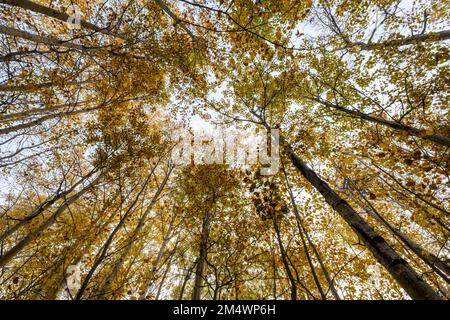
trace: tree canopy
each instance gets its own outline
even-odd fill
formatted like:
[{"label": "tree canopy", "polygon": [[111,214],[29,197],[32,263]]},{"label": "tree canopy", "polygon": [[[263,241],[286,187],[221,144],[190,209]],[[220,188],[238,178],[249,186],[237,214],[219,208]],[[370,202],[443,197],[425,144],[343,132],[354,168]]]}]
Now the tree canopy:
[{"label": "tree canopy", "polygon": [[[450,80],[450,11],[446,0],[112,0],[0,0],[0,299],[287,299],[298,300],[389,299],[448,299],[450,295],[450,119],[449,114]],[[257,150],[252,163],[249,149],[245,149],[240,162],[230,165],[219,149],[230,151],[230,138],[238,145]],[[265,149],[277,155],[275,170],[268,175]],[[258,143],[246,136],[230,136],[231,131],[256,132],[264,139]],[[187,163],[174,160],[174,153],[188,150]],[[229,130],[220,137],[206,138],[207,134],[222,129]],[[184,150],[175,132],[184,132]]]}]

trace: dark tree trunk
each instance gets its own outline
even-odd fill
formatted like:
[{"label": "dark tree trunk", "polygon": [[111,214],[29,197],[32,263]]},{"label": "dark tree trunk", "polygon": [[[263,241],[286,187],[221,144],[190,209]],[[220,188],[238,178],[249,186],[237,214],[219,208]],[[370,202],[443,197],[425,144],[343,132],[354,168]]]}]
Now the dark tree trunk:
[{"label": "dark tree trunk", "polygon": [[410,126],[404,125],[400,123],[368,115],[360,111],[356,110],[351,110],[343,107],[318,98],[308,98],[322,104],[327,107],[333,109],[338,110],[349,115],[374,123],[380,124],[390,128],[396,130],[402,131],[414,136],[437,143],[446,147],[450,147],[450,137],[437,134],[424,134],[424,131]]},{"label": "dark tree trunk", "polygon": [[284,246],[282,242],[279,226],[279,217],[278,219],[276,212],[273,217],[273,223],[276,234],[281,256],[285,270],[287,276],[289,280],[291,292],[291,299],[293,300],[297,300],[297,292],[296,283],[291,271],[289,265],[286,252]]},{"label": "dark tree trunk", "polygon": [[211,218],[211,214],[208,210],[203,219],[201,235],[199,247],[199,257],[198,255],[196,270],[195,275],[194,286],[192,294],[192,300],[200,300],[204,274],[204,268],[206,257],[207,257],[208,241],[210,229]]},{"label": "dark tree trunk", "polygon": [[435,292],[431,286],[427,283],[413,270],[411,266],[394,251],[382,236],[381,236],[359,216],[357,212],[295,154],[290,146],[286,145],[286,151],[293,165],[311,184],[324,198],[327,203],[341,216],[356,233],[378,261],[382,264],[391,275],[410,296],[414,299],[422,299],[441,300],[440,296]]}]

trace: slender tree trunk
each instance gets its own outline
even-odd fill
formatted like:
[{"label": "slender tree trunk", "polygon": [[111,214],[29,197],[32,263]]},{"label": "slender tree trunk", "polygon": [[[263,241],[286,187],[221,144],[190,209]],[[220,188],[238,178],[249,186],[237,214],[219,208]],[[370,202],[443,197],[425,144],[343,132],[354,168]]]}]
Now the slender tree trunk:
[{"label": "slender tree trunk", "polygon": [[204,266],[207,255],[207,250],[211,219],[211,212],[207,211],[203,219],[201,235],[199,247],[199,255],[197,261],[197,265],[195,275],[194,286],[192,294],[192,300],[201,300],[201,295],[204,273]]},{"label": "slender tree trunk", "polygon": [[213,301],[217,300],[218,293],[219,289],[220,288],[216,285],[213,290],[213,296],[212,300],[215,300]]},{"label": "slender tree trunk", "polygon": [[297,300],[297,292],[296,283],[289,266],[288,260],[286,256],[287,254],[283,245],[280,233],[279,225],[279,221],[277,217],[277,216],[276,212],[273,217],[273,223],[280,251],[281,256],[285,270],[287,276],[289,280],[291,291],[291,299],[293,300]]},{"label": "slender tree trunk", "polygon": [[[425,197],[418,193],[404,186],[393,174],[388,172],[379,166],[372,160],[372,165],[374,165],[377,169],[385,174],[401,188],[428,205],[433,208],[442,212],[447,215],[450,215],[450,212],[436,204],[426,199]],[[404,195],[404,193],[392,187],[390,183],[389,183],[384,179],[380,176],[380,180],[381,180],[391,187],[394,190],[401,195]]]},{"label": "slender tree trunk", "polygon": [[45,122],[56,118],[69,116],[93,111],[100,109],[103,106],[101,105],[99,106],[98,106],[86,109],[68,111],[52,114],[47,115],[32,121],[25,123],[21,124],[0,129],[0,135],[8,134],[14,132],[25,129],[40,125]]},{"label": "slender tree trunk", "polygon": [[308,233],[303,223],[303,220],[300,215],[289,181],[285,168],[283,163],[282,168],[285,178],[286,184],[293,208],[302,243],[313,277],[322,299],[326,300],[326,294],[324,292],[317,275],[308,249],[304,238],[306,237],[308,243],[312,248],[327,281],[330,289],[332,293],[336,300],[341,300],[339,295],[330,276],[316,247],[310,238]]},{"label": "slender tree trunk", "polygon": [[148,277],[144,282],[144,283],[141,287],[141,292],[139,298],[141,300],[145,299],[146,296],[151,286],[156,272],[160,263],[160,261],[166,249],[167,245],[169,241],[172,237],[173,224],[175,219],[175,213],[172,218],[169,226],[168,229],[163,238],[163,241],[160,247],[156,258],[152,265],[149,276]]},{"label": "slender tree trunk", "polygon": [[384,226],[408,248],[413,252],[421,259],[432,269],[445,281],[450,285],[450,270],[449,266],[435,255],[424,248],[409,237],[401,231],[394,228],[375,208],[370,202],[362,193],[360,190],[357,190],[358,194],[363,198],[367,205],[366,208],[366,212],[367,212]]},{"label": "slender tree trunk", "polygon": [[66,108],[68,109],[78,107],[86,104],[85,102],[81,102],[79,103],[70,103],[35,109],[30,109],[32,110],[3,115],[0,119],[0,122],[13,121],[18,121],[23,120],[31,116],[43,114],[62,109]]},{"label": "slender tree trunk", "polygon": [[46,276],[39,287],[36,291],[33,296],[33,300],[54,300],[63,282],[63,276],[65,272],[65,267],[64,262],[66,261],[66,257],[64,256],[58,259],[58,260],[49,272],[49,275]]},{"label": "slender tree trunk", "polygon": [[47,208],[51,207],[54,203],[63,198],[73,191],[77,187],[93,175],[98,169],[94,169],[88,174],[79,180],[68,189],[62,192],[59,192],[42,203],[35,209],[24,218],[13,226],[7,229],[0,237],[0,241],[2,241],[8,237],[13,234],[22,227],[28,224],[36,217],[43,213]]},{"label": "slender tree trunk", "polygon": [[148,176],[143,186],[133,201],[130,205],[125,213],[111,233],[103,245],[99,250],[97,254],[97,257],[93,265],[84,279],[74,299],[79,301],[83,296],[91,279],[98,268],[106,256],[108,250],[113,241],[116,234],[121,228],[132,211],[132,210],[138,201],[142,193],[144,192],[151,177],[152,173],[148,175]]},{"label": "slender tree trunk", "polygon": [[180,292],[179,296],[179,300],[182,300],[183,298],[185,289],[188,282],[191,276],[192,270],[196,267],[196,263],[198,262],[194,262],[192,266],[188,269],[184,278],[182,286]]},{"label": "slender tree trunk", "polygon": [[417,43],[422,42],[435,42],[450,39],[450,30],[443,30],[443,31],[427,33],[425,34],[419,34],[406,37],[399,39],[389,40],[381,42],[370,43],[358,42],[349,42],[348,45],[352,47],[357,46],[364,50],[373,50],[378,48],[389,47],[399,47],[403,46]]},{"label": "slender tree trunk", "polygon": [[361,218],[357,212],[324,181],[312,170],[295,154],[290,146],[286,144],[285,149],[294,166],[311,184],[324,198],[327,203],[343,218],[356,233],[376,258],[386,269],[391,275],[405,290],[413,299],[424,299],[441,300],[440,296],[434,291],[432,287],[421,278],[419,276],[406,261],[399,256],[380,235]]},{"label": "slender tree trunk", "polygon": [[21,239],[19,242],[3,255],[0,258],[0,267],[3,267],[28,245],[29,243],[35,239],[44,231],[53,224],[60,215],[73,203],[98,183],[98,182],[103,175],[101,174],[88,185],[74,195],[70,197],[46,220],[37,228]]},{"label": "slender tree trunk", "polygon": [[[0,0],[0,3],[22,8],[33,12],[42,14],[47,16],[64,22],[68,22],[72,21],[74,17],[69,15],[65,13],[49,7],[44,6],[40,4],[27,0]],[[79,22],[82,27],[98,32],[108,35],[120,38],[127,41],[127,38],[109,31],[107,28],[102,28],[95,25],[79,17]]]},{"label": "slender tree trunk", "polygon": [[171,267],[172,264],[171,263],[176,251],[178,243],[177,243],[172,251],[170,255],[170,257],[166,265],[166,268],[163,274],[163,276],[159,285],[158,290],[156,295],[155,300],[159,300],[160,295],[162,290],[163,284],[164,284]]},{"label": "slender tree trunk", "polygon": [[61,47],[76,50],[87,53],[92,53],[113,56],[122,56],[127,54],[118,53],[113,51],[100,48],[96,47],[90,47],[83,45],[78,44],[68,41],[52,38],[39,35],[13,28],[4,25],[0,25],[0,33],[10,36],[25,39],[35,43],[42,44],[50,46]]},{"label": "slender tree trunk", "polygon": [[[65,264],[68,260],[72,262],[70,264],[75,265],[79,263],[85,253],[89,251],[94,241],[91,238],[87,245],[82,245],[92,234],[99,235],[98,231],[101,230],[109,224],[116,214],[117,210],[115,210],[105,219],[107,208],[103,208],[97,218],[92,223],[89,228],[92,232],[91,234],[86,234],[83,238],[79,238],[76,243],[67,248],[66,252],[60,259],[57,266],[55,266],[56,271],[51,275],[49,277],[35,297],[36,298],[42,298],[46,300],[54,300],[64,283],[66,269],[69,264]],[[112,197],[115,199],[120,190]],[[99,219],[101,222],[98,226]],[[74,255],[71,259],[70,255]],[[65,257],[69,256],[69,258]]]},{"label": "slender tree trunk", "polygon": [[112,242],[116,233],[117,233],[123,224],[125,220],[128,215],[126,213],[113,230],[97,254],[97,258],[84,279],[81,285],[74,298],[76,300],[81,300],[93,276],[97,269],[103,261]]},{"label": "slender tree trunk", "polygon": [[158,269],[160,262],[161,259],[165,251],[168,241],[171,238],[164,238],[163,242],[159,250],[156,258],[152,265],[149,276],[148,277],[145,281],[141,288],[141,292],[139,298],[140,300],[144,300],[148,293],[153,282],[155,275],[155,274]]},{"label": "slender tree trunk", "polygon": [[[22,91],[21,92],[44,88],[50,88],[54,86],[56,86],[55,82],[47,82],[43,83],[34,84],[14,85],[10,85],[8,84],[0,85],[0,92]],[[84,81],[65,81],[64,80],[63,85],[70,86],[79,86],[83,84],[95,83],[95,81],[93,80],[86,80]],[[3,115],[1,119],[5,119],[5,117],[10,115]],[[31,111],[26,111],[29,112]]]},{"label": "slender tree trunk", "polygon": [[431,268],[439,274],[443,280],[450,284],[450,268],[441,260],[436,256],[418,244],[401,231],[396,229],[391,225],[376,211],[372,210],[367,211],[378,220],[387,228],[398,238],[412,251],[420,258]]},{"label": "slender tree trunk", "polygon": [[272,255],[272,260],[273,278],[272,288],[274,300],[277,300],[277,286],[276,282],[277,278],[277,271],[275,257],[275,251],[273,247],[272,249],[272,245],[271,243]]},{"label": "slender tree trunk", "polygon": [[[299,232],[301,238],[302,246],[306,256],[313,278],[322,300],[327,300],[326,295],[321,285],[318,277],[308,249],[306,243],[305,238],[303,233],[304,231],[301,226],[297,214],[296,215],[296,219]],[[294,211],[296,210],[295,208]]]},{"label": "slender tree trunk", "polygon": [[167,173],[162,182],[159,186],[152,199],[150,203],[147,207],[145,211],[139,220],[137,225],[134,230],[127,245],[123,250],[120,256],[114,265],[113,269],[104,282],[99,291],[100,293],[98,299],[104,299],[107,294],[110,290],[112,284],[115,280],[121,268],[133,246],[141,231],[151,210],[158,200],[160,195],[164,188],[167,182],[171,172],[171,168]]},{"label": "slender tree trunk", "polygon": [[404,125],[394,121],[387,120],[380,118],[368,115],[360,111],[356,110],[351,110],[335,104],[323,100],[319,98],[307,98],[320,103],[328,107],[345,113],[358,118],[371,122],[383,125],[392,129],[402,131],[414,136],[448,147],[450,147],[450,137],[437,134],[424,134],[424,130],[421,130],[410,126]]}]

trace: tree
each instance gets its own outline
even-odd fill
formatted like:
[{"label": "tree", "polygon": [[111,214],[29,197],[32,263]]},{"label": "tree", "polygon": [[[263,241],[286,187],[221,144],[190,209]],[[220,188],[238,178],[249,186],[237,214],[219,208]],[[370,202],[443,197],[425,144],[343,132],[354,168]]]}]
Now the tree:
[{"label": "tree", "polygon": [[[377,0],[373,1],[281,0],[249,1],[216,0],[202,1],[178,0],[68,1],[0,0],[0,265],[0,298],[5,299],[292,299],[449,299],[450,274],[448,241],[450,232],[448,192],[450,137],[448,77],[450,14],[444,1]],[[279,152],[278,171],[265,175],[264,144],[256,143],[251,134],[243,134],[231,142],[232,134],[208,137],[221,128],[258,132],[268,139],[267,152]],[[179,163],[174,151],[194,152],[183,156],[186,163]],[[232,155],[244,160],[229,164]],[[175,137],[182,127],[186,136]]]}]

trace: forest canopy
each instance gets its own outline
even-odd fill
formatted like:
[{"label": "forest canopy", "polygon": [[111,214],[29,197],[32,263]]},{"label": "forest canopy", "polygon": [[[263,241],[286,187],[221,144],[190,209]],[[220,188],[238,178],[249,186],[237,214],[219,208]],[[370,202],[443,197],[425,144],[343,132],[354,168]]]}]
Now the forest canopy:
[{"label": "forest canopy", "polygon": [[190,299],[231,300],[250,299],[333,300],[356,299],[448,299],[450,295],[450,119],[449,115],[450,53],[450,9],[446,0],[0,0],[0,299],[86,300],[103,299]]}]

